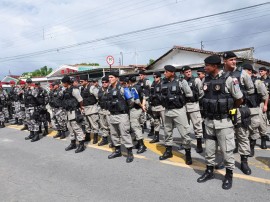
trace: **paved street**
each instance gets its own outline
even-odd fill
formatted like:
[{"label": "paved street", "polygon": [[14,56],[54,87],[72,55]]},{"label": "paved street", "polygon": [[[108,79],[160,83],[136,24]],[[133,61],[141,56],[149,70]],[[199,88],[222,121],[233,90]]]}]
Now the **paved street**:
[{"label": "paved street", "polygon": [[[231,190],[226,191],[221,188],[222,181],[222,177],[218,172],[215,179],[199,185],[196,181],[205,168],[203,156],[198,154],[192,148],[192,154],[194,162],[192,166],[185,166],[183,158],[183,154],[175,149],[173,158],[167,161],[162,162],[158,160],[158,156],[164,151],[164,147],[160,145],[151,145],[147,142],[148,151],[141,155],[136,155],[133,163],[129,164],[125,163],[125,157],[110,160],[106,157],[110,154],[111,149],[107,147],[103,147],[93,146],[91,142],[84,153],[76,154],[72,151],[67,152],[63,149],[69,144],[69,140],[52,139],[56,131],[53,131],[46,137],[35,143],[23,140],[28,133],[19,130],[19,126],[9,126],[0,130],[0,195],[1,201],[75,201],[211,201],[270,201],[270,149],[262,150],[257,146],[256,149],[256,157],[250,159],[250,164],[253,172],[251,176],[245,176],[237,167],[235,170],[233,186]],[[236,158],[239,163],[239,155],[236,153]],[[268,142],[268,149],[270,146],[270,142]],[[224,170],[220,171],[224,175]]]}]

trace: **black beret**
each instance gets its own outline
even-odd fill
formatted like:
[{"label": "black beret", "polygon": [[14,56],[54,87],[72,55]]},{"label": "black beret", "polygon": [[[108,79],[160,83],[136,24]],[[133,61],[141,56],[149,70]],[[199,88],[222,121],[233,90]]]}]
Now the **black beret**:
[{"label": "black beret", "polygon": [[244,70],[251,70],[252,72],[253,68],[251,64],[245,64],[242,66]]},{"label": "black beret", "polygon": [[40,82],[35,82],[35,85],[40,85]]},{"label": "black beret", "polygon": [[88,82],[93,82],[93,80],[94,79],[90,78],[89,77]]},{"label": "black beret", "polygon": [[94,77],[93,82],[98,82],[98,80],[99,79],[95,78]]},{"label": "black beret", "polygon": [[219,56],[217,55],[210,55],[212,56],[207,56],[209,57],[205,58],[204,62],[206,63],[204,64],[217,64],[217,65],[221,64],[221,60]]},{"label": "black beret", "polygon": [[80,80],[88,81],[88,75],[81,75],[80,78]]},{"label": "black beret", "polygon": [[252,72],[253,74],[257,74],[258,72],[257,71],[253,69]]},{"label": "black beret", "polygon": [[29,77],[26,81],[26,83],[32,83],[32,79],[30,78]]},{"label": "black beret", "polygon": [[227,51],[229,52],[224,52],[223,55],[223,59],[228,59],[232,58],[237,57],[235,53],[231,51]]},{"label": "black beret", "polygon": [[139,73],[140,74],[145,75],[146,74],[144,70],[140,70]]},{"label": "black beret", "polygon": [[267,71],[269,70],[265,67],[260,67],[259,70],[262,70]]},{"label": "black beret", "polygon": [[116,72],[111,71],[113,72],[111,72],[107,75],[111,75],[115,77],[119,77],[119,72],[114,71]]},{"label": "black beret", "polygon": [[51,84],[54,86],[55,85],[59,85],[61,83],[59,81],[55,81]]},{"label": "black beret", "polygon": [[130,76],[129,79],[129,81],[134,82],[136,82],[136,76]]},{"label": "black beret", "polygon": [[119,81],[128,83],[129,79],[125,76],[120,76]]},{"label": "black beret", "polygon": [[70,77],[68,76],[64,76],[61,81],[63,82],[61,83],[71,83],[72,82]]},{"label": "black beret", "polygon": [[174,66],[170,65],[166,65],[165,64],[164,69],[170,72],[175,72],[176,70],[176,68]]},{"label": "black beret", "polygon": [[189,66],[183,66],[182,69],[183,72],[187,70],[191,70],[191,67]]},{"label": "black beret", "polygon": [[104,76],[102,79],[102,81],[106,81],[109,82],[109,80],[108,76]]},{"label": "black beret", "polygon": [[153,75],[157,77],[161,77],[161,73],[159,72],[154,72]]},{"label": "black beret", "polygon": [[205,69],[203,68],[201,68],[196,71],[199,72],[205,73]]}]

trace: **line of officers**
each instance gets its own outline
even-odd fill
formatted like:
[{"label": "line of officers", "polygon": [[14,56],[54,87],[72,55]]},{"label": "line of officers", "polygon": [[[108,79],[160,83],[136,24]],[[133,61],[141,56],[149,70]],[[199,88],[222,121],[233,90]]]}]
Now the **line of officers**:
[{"label": "line of officers", "polygon": [[[68,130],[71,142],[64,150],[68,151],[74,149],[76,154],[85,150],[85,142],[91,141],[90,133],[93,133],[93,144],[104,145],[108,144],[115,149],[107,158],[111,159],[122,156],[121,145],[125,147],[127,151],[126,163],[131,163],[134,158],[132,149],[137,149],[137,154],[144,153],[147,149],[144,143],[143,131],[147,116],[150,121],[151,130],[148,136],[154,136],[150,143],[156,143],[160,141],[159,133],[162,123],[164,124],[164,142],[166,150],[158,159],[163,160],[173,157],[172,148],[174,144],[173,137],[173,128],[177,129],[181,138],[181,145],[185,152],[185,164],[192,165],[191,149],[190,122],[192,123],[197,143],[196,148],[197,153],[203,153],[203,138],[205,142],[205,150],[206,170],[197,182],[202,183],[214,178],[214,170],[225,166],[226,170],[222,185],[223,190],[232,188],[233,172],[235,165],[234,153],[239,153],[241,158],[241,169],[244,174],[251,175],[251,170],[248,164],[248,157],[254,156],[254,149],[257,139],[261,138],[261,149],[267,149],[266,141],[270,141],[267,135],[267,115],[270,114],[268,104],[270,88],[270,78],[265,67],[260,68],[260,79],[255,75],[256,73],[250,64],[245,64],[240,67],[236,66],[237,56],[232,52],[226,52],[223,56],[224,65],[221,66],[221,56],[213,55],[205,58],[205,68],[197,71],[198,77],[193,77],[190,66],[184,66],[182,70],[183,78],[176,77],[176,68],[170,64],[164,67],[164,79],[159,72],[153,73],[154,81],[151,85],[144,71],[139,71],[139,81],[136,76],[120,77],[118,72],[111,72],[106,76],[102,78],[102,86],[98,87],[98,80],[89,80],[87,75],[80,76],[79,83],[68,76],[63,77],[61,86],[59,81],[52,83],[49,94],[36,83],[32,85],[31,79],[26,79],[27,86],[21,81],[19,86],[13,88],[18,99],[13,100],[15,123],[23,124],[31,132],[26,138],[34,142],[39,140],[40,126],[44,125],[44,137],[48,132],[48,124],[50,117],[45,105],[50,105],[53,120],[58,132],[55,137],[65,138]],[[217,153],[219,146],[223,161],[218,163]],[[2,125],[4,109],[1,108],[0,120]],[[98,144],[98,138],[100,131],[102,138]]]}]

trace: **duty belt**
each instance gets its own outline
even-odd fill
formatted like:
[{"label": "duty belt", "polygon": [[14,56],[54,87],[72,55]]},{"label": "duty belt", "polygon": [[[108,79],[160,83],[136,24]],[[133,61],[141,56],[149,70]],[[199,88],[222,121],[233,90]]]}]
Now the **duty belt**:
[{"label": "duty belt", "polygon": [[206,114],[206,118],[207,118],[211,120],[220,120],[228,118],[230,116],[227,114],[216,114],[212,115],[210,114]]}]

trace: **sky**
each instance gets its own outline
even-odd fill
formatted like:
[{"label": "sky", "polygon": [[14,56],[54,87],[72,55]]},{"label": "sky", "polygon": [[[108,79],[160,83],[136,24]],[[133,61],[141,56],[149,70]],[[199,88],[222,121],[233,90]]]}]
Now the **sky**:
[{"label": "sky", "polygon": [[[219,1],[215,0],[122,0],[115,1],[106,0],[0,0],[0,45],[1,49],[0,62],[0,79],[9,74],[17,75],[38,69],[46,65],[54,69],[63,64],[98,63],[103,66],[107,65],[106,57],[111,54],[115,60],[115,65],[119,65],[123,58],[123,65],[138,64],[147,64],[150,59],[157,59],[175,45],[197,48],[201,48],[201,43],[204,50],[217,51],[222,51],[253,47],[255,50],[254,54],[255,58],[270,62],[270,42],[269,38],[270,28],[270,3],[245,10],[240,8],[266,3],[268,1],[236,0]],[[167,24],[179,22],[174,25],[137,32],[136,31]],[[227,12],[236,9],[241,9],[234,12]],[[71,48],[62,48],[76,44]],[[82,46],[78,44],[88,42]],[[40,51],[44,51],[41,55]]]}]

